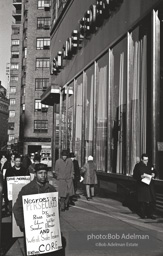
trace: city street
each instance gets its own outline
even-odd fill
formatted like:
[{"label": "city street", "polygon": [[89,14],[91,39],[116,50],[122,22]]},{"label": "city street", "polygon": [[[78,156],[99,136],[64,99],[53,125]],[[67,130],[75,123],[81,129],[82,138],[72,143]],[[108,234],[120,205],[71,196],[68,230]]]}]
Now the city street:
[{"label": "city street", "polygon": [[[163,218],[159,217],[155,220],[146,219],[144,220],[140,219],[136,214],[131,212],[127,207],[122,206],[122,203],[110,198],[102,198],[98,196],[89,201],[88,202],[81,191],[80,196],[75,203],[75,206],[70,207],[68,211],[61,212],[60,220],[62,235],[63,249],[53,254],[60,256],[75,256],[77,255],[82,256],[86,255],[87,256],[92,255],[96,256],[101,255],[108,255],[112,256],[116,255],[135,256],[139,255],[158,256],[163,256]],[[23,239],[19,238],[11,243],[12,245],[4,255],[9,256],[17,255],[18,256],[25,255],[23,243]],[[7,218],[3,218],[3,222],[12,221]]]}]

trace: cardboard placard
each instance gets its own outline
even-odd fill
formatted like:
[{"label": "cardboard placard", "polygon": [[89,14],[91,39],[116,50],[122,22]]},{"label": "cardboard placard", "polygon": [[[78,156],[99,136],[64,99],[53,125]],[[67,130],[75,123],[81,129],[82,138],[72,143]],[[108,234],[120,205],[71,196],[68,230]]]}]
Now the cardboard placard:
[{"label": "cardboard placard", "polygon": [[7,186],[8,200],[11,201],[12,199],[12,195],[13,193],[12,194],[13,187],[12,189],[13,184],[21,184],[25,185],[29,183],[30,181],[30,176],[13,176],[11,177],[7,177]]},{"label": "cardboard placard", "polygon": [[60,227],[59,217],[58,202],[58,192],[51,192],[53,193],[48,193],[29,195],[23,196],[23,206],[25,226],[26,244],[27,251],[27,255],[43,254],[46,253],[53,252],[62,248],[61,236]]},{"label": "cardboard placard", "polygon": [[[14,183],[16,184],[12,184],[12,207],[13,207],[15,203],[19,193],[23,186],[27,184],[19,183]],[[20,228],[18,227],[13,213],[12,214],[12,237],[23,237],[24,235],[24,233],[20,231]]]}]

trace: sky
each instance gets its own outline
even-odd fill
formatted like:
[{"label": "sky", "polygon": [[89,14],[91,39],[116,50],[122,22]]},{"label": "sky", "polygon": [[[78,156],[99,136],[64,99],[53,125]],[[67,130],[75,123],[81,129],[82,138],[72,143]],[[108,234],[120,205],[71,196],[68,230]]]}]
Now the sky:
[{"label": "sky", "polygon": [[7,83],[6,68],[6,64],[10,62],[10,58],[11,52],[10,53],[11,39],[11,33],[12,15],[12,4],[13,0],[0,0],[0,80],[2,84],[5,88],[7,88],[8,82]]}]

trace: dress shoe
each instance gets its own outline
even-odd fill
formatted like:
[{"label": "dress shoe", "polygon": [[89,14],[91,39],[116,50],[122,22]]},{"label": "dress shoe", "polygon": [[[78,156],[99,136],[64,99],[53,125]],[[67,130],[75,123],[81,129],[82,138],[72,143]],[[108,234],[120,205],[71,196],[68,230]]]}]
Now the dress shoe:
[{"label": "dress shoe", "polygon": [[87,197],[88,202],[90,199],[91,201],[91,197]]}]

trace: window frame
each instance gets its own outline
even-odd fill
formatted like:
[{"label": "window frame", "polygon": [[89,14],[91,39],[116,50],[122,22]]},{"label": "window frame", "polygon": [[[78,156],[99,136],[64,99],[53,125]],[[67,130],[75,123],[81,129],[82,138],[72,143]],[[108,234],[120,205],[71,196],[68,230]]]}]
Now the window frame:
[{"label": "window frame", "polygon": [[[34,133],[48,133],[48,120],[34,120]],[[37,128],[37,125],[39,127],[40,125],[40,128]],[[45,129],[44,127],[45,124]]]}]

